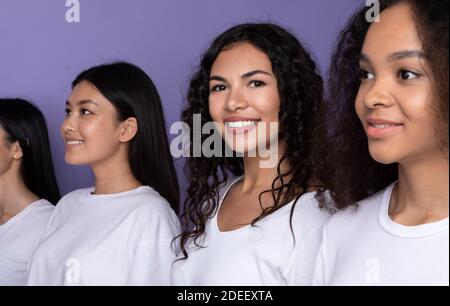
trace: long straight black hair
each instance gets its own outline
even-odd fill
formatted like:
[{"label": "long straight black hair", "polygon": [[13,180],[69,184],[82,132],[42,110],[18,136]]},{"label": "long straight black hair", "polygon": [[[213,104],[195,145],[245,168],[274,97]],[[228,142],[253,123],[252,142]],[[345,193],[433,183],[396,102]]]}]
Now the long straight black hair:
[{"label": "long straight black hair", "polygon": [[6,139],[7,143],[13,143],[18,142],[22,150],[23,154],[20,173],[25,184],[28,189],[40,198],[45,199],[54,204],[58,202],[60,198],[60,194],[55,176],[48,134],[46,122],[44,117],[40,110],[29,102],[22,99],[0,99],[0,126],[6,133]]},{"label": "long straight black hair", "polygon": [[136,66],[125,62],[118,62],[110,64],[100,65],[81,72],[72,83],[72,88],[84,80],[94,85],[101,92],[103,96],[111,102],[115,108],[120,122],[132,117],[136,118],[138,126],[137,134],[130,142],[128,159],[132,173],[141,184],[150,186],[169,202],[173,209],[178,213],[179,199],[179,187],[174,165],[171,156],[166,132],[164,116],[160,97],[154,84],[150,78],[143,70]]}]

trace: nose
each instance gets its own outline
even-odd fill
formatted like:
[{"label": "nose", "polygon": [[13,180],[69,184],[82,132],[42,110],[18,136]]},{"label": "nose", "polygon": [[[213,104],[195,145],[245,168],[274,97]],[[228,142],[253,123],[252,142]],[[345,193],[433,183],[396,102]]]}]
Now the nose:
[{"label": "nose", "polygon": [[63,135],[67,134],[71,132],[75,132],[76,130],[76,125],[75,120],[71,114],[68,114],[65,118],[61,126],[61,131]]},{"label": "nose", "polygon": [[370,85],[370,87],[363,98],[364,103],[368,108],[385,107],[389,107],[394,103],[394,99],[390,93],[390,86],[389,82],[381,79],[374,79]]},{"label": "nose", "polygon": [[227,100],[226,106],[229,111],[235,111],[239,110],[244,109],[248,106],[248,102],[244,94],[242,89],[236,88],[230,90],[229,96]]}]

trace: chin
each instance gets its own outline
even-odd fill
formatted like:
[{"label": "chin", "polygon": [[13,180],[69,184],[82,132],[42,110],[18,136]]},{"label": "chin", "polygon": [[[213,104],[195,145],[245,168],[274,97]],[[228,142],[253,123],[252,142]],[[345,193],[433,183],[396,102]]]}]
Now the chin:
[{"label": "chin", "polygon": [[87,163],[85,162],[83,162],[79,157],[71,156],[66,154],[65,158],[65,162],[68,164],[73,165],[83,165]]},{"label": "chin", "polygon": [[257,144],[253,142],[247,142],[236,144],[235,142],[233,145],[232,141],[226,141],[227,145],[236,153],[240,155],[254,157],[256,157],[257,148]]},{"label": "chin", "polygon": [[386,165],[394,164],[394,163],[398,162],[398,159],[395,154],[393,154],[387,150],[379,150],[369,149],[371,157],[377,162]]}]

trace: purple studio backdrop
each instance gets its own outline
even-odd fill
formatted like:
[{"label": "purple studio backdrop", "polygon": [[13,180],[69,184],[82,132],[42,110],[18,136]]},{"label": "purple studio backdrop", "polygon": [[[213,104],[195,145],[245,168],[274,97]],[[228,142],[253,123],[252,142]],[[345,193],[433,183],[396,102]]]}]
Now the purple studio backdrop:
[{"label": "purple studio backdrop", "polygon": [[[30,100],[42,110],[47,120],[56,172],[62,195],[78,188],[92,186],[93,178],[88,168],[67,165],[64,160],[64,145],[59,133],[60,126],[64,117],[64,104],[70,92],[70,83],[79,72],[91,66],[116,60],[127,60],[142,67],[151,77],[157,86],[162,99],[168,130],[172,123],[180,120],[180,113],[185,104],[187,85],[201,55],[213,38],[231,26],[246,22],[276,22],[295,33],[314,55],[321,70],[325,75],[337,35],[347,19],[357,7],[365,3],[361,0],[286,0],[282,1],[268,0],[112,0],[0,0],[0,97],[22,97]],[[176,163],[183,199],[186,183],[183,167],[185,161],[179,158]],[[73,6],[74,1],[79,3],[79,22],[68,22],[66,14]],[[177,135],[168,135],[170,141]]]}]

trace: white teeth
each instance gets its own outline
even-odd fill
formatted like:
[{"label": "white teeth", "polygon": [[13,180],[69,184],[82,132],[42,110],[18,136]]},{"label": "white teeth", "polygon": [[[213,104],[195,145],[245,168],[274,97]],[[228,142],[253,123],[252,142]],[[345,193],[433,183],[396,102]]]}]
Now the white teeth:
[{"label": "white teeth", "polygon": [[255,126],[257,122],[258,121],[237,121],[233,122],[226,122],[225,124],[230,127],[233,128],[240,128],[244,127]]},{"label": "white teeth", "polygon": [[71,141],[67,141],[66,143],[69,145],[74,145],[81,144],[84,142],[82,141],[75,140]]},{"label": "white teeth", "polygon": [[395,126],[399,126],[396,124],[373,124],[372,126],[379,129],[382,129]]}]

